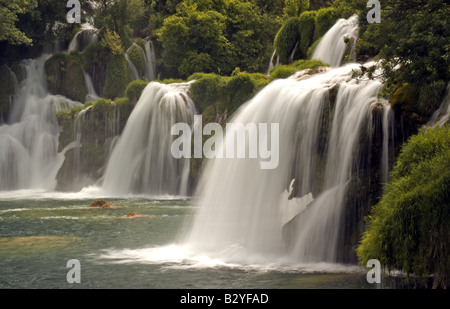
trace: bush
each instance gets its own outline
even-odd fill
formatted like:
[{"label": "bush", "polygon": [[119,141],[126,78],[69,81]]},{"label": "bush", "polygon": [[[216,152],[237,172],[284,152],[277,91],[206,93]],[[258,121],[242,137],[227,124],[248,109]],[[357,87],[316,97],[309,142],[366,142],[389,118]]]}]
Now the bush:
[{"label": "bush", "polygon": [[131,78],[128,70],[128,66],[123,54],[117,55],[110,55],[108,61],[106,69],[106,78],[105,83],[102,94],[103,97],[110,98],[121,97],[124,93],[127,86],[131,81]]},{"label": "bush", "polygon": [[314,69],[318,67],[324,66],[328,66],[319,60],[306,60],[302,59],[302,60],[295,61],[295,62],[289,65],[283,65],[279,66],[272,70],[270,74],[270,81],[277,79],[286,78],[292,75],[296,72],[301,71],[307,69]]},{"label": "bush", "polygon": [[190,88],[190,96],[194,102],[198,110],[201,112],[209,105],[214,104],[218,108],[224,104],[224,91],[226,84],[226,82],[223,77],[210,73],[212,74],[195,74],[190,76],[189,79],[198,79],[194,82],[193,82]]},{"label": "bush", "polygon": [[288,59],[296,43],[300,41],[301,36],[300,31],[300,17],[292,17],[287,19],[276,35],[274,41],[274,47],[278,54],[281,64],[288,64]]},{"label": "bush", "polygon": [[228,97],[228,111],[230,115],[235,111],[253,95],[255,88],[254,82],[248,73],[243,72],[231,77],[227,85],[226,90]]},{"label": "bush", "polygon": [[140,77],[144,76],[145,68],[145,59],[138,45],[134,44],[128,49],[127,53],[130,60],[134,65]]},{"label": "bush", "polygon": [[63,95],[70,99],[81,102],[85,102],[85,97],[88,93],[85,81],[79,54],[74,54],[68,55],[64,53],[57,53],[45,62],[45,70],[47,78],[48,88],[51,93]]},{"label": "bush", "polygon": [[329,8],[322,8],[317,11],[316,19],[315,24],[316,33],[315,35],[316,37],[320,37],[324,35],[336,22],[338,18],[336,11],[336,9],[332,7],[327,7]]},{"label": "bush", "polygon": [[135,80],[128,84],[125,91],[125,95],[133,106],[137,103],[140,97],[142,92],[147,85],[148,83],[147,81],[139,80]]},{"label": "bush", "polygon": [[306,11],[301,14],[299,18],[300,36],[300,43],[299,45],[303,58],[306,57],[308,49],[314,41],[315,23],[316,11]]},{"label": "bush", "polygon": [[424,283],[427,276],[434,274],[433,287],[447,287],[449,282],[450,260],[448,256],[450,225],[450,169],[450,129],[448,125],[441,128],[423,129],[416,135],[411,137],[402,149],[387,186],[385,194],[367,218],[368,222],[368,227],[357,250],[358,257],[362,266],[370,259],[378,259],[387,269],[395,269],[424,278]]}]

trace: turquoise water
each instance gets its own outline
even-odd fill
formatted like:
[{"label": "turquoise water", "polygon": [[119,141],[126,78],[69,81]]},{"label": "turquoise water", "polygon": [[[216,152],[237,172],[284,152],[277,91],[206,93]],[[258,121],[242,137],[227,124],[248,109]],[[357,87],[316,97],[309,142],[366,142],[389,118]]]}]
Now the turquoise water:
[{"label": "turquoise water", "polygon": [[[115,207],[110,209],[89,208],[94,197],[72,194],[19,191],[0,193],[0,288],[108,288],[189,289],[193,288],[240,289],[256,288],[274,289],[311,288],[375,288],[366,281],[366,270],[358,266],[321,264],[311,265],[294,265],[278,261],[255,263],[224,262],[220,256],[207,256],[194,252],[187,246],[177,243],[185,220],[196,209],[190,199],[169,197],[135,197],[107,198]],[[80,263],[81,283],[68,283],[66,277],[71,268],[65,265],[72,259],[77,259]],[[137,212],[141,217],[129,218],[125,217],[131,212]]]}]

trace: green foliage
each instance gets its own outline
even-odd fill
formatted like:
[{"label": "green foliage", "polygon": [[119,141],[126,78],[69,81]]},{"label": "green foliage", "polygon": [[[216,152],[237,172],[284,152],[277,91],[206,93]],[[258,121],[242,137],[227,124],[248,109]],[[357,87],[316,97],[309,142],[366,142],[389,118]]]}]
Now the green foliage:
[{"label": "green foliage", "polygon": [[303,12],[307,10],[309,8],[310,4],[310,0],[285,0],[284,3],[283,14],[284,18],[297,17]]},{"label": "green foliage", "polygon": [[235,111],[245,102],[253,95],[255,88],[255,84],[251,77],[251,75],[245,72],[242,72],[232,76],[228,83],[226,88],[226,92],[228,95],[228,111],[231,115]]},{"label": "green foliage", "polygon": [[207,0],[203,1],[185,0],[178,4],[176,13],[165,18],[162,27],[157,30],[158,39],[163,48],[162,55],[162,64],[168,76],[173,77],[180,77],[184,78],[200,70],[206,73],[212,73],[228,75],[233,71],[235,67],[240,67],[244,70],[253,72],[261,69],[262,63],[266,61],[271,48],[266,42],[270,42],[279,25],[276,19],[265,14],[261,14],[258,8],[254,3],[240,0]]},{"label": "green foliage", "polygon": [[129,100],[132,105],[135,105],[139,99],[142,93],[142,92],[147,85],[148,81],[139,80],[135,80],[128,84],[125,91],[125,95]]},{"label": "green foliage", "polygon": [[[382,5],[382,22],[378,24],[370,24],[358,40],[357,51],[371,55],[379,53],[383,70],[383,77],[390,90],[388,95],[392,95],[396,88],[406,83],[417,89],[420,94],[422,86],[437,90],[441,87],[435,83],[439,81],[449,82],[450,76],[450,45],[448,39],[450,35],[450,29],[448,22],[449,3],[437,1],[419,2],[421,1],[389,0]],[[427,108],[419,105],[418,110],[423,110],[428,114],[434,106]],[[429,93],[429,88],[422,93]]]},{"label": "green foliage", "polygon": [[81,61],[78,54],[74,54],[68,55],[64,53],[57,53],[45,62],[45,69],[49,91],[54,94],[60,94],[77,101],[81,102],[85,102],[85,97],[88,93],[84,78]]},{"label": "green foliage", "polygon": [[124,93],[127,86],[131,81],[131,78],[128,69],[128,65],[122,53],[118,55],[109,55],[106,70],[106,78],[104,87],[102,93],[102,97],[110,98],[121,97]]},{"label": "green foliage", "polygon": [[[347,19],[352,15],[358,12],[368,10],[366,6],[367,4],[367,0],[334,0],[332,6],[332,7],[336,9],[336,13],[339,18],[342,18]],[[364,14],[364,19],[366,15],[367,14]]]},{"label": "green foliage", "polygon": [[143,0],[118,0],[116,1],[102,1],[102,5],[98,6],[95,12],[94,25],[103,33],[107,31],[116,32],[119,36],[123,45],[127,47],[132,44],[130,39],[133,34],[133,25],[143,17],[145,11],[144,8],[145,4]]},{"label": "green foliage", "polygon": [[240,72],[236,70],[234,76],[220,76],[216,74],[212,74],[196,73],[190,76],[187,80],[195,80],[190,87],[190,96],[195,103],[199,111],[202,112],[207,108],[212,105],[218,113],[222,113],[227,112],[229,116],[235,111],[244,103],[269,82],[266,76],[260,73],[254,73]]},{"label": "green foliage", "polygon": [[141,47],[136,44],[132,44],[132,46],[127,50],[127,54],[130,60],[134,65],[135,66],[137,71],[138,71],[139,76],[143,76],[144,75],[145,67],[145,58],[139,48]]},{"label": "green foliage", "polygon": [[281,65],[273,69],[270,73],[270,81],[277,79],[287,78],[288,77],[299,71],[310,69],[310,73],[314,73],[316,68],[328,66],[319,60],[314,59],[310,60],[306,60],[302,59],[295,62],[289,65]]},{"label": "green foliage", "polygon": [[113,55],[119,55],[124,54],[124,50],[119,36],[116,32],[107,30],[106,31],[101,41],[101,45],[109,50],[112,54]]},{"label": "green foliage", "polygon": [[335,8],[331,7],[327,7],[329,8],[322,8],[317,11],[316,18],[316,23],[315,27],[316,31],[316,37],[320,37],[324,35],[336,22],[338,18],[338,16]]},{"label": "green foliage", "polygon": [[300,38],[300,42],[299,46],[302,54],[302,58],[306,57],[308,49],[314,41],[315,27],[315,23],[316,11],[306,11],[301,14],[299,18]]},{"label": "green foliage", "polygon": [[284,64],[288,63],[288,58],[296,44],[300,39],[300,17],[292,17],[287,19],[276,35],[274,42],[274,47],[277,52],[278,57],[279,55],[280,62]]},{"label": "green foliage", "polygon": [[434,287],[447,287],[449,282],[450,260],[448,255],[450,228],[448,223],[450,219],[450,171],[448,167],[450,163],[450,126],[445,126],[432,129],[422,129],[419,134],[410,138],[403,148],[392,173],[384,195],[381,200],[373,209],[368,219],[368,227],[357,250],[358,258],[363,265],[370,259],[378,259],[387,269],[397,269],[409,274],[423,277],[434,274]]},{"label": "green foliage", "polygon": [[226,85],[226,83],[223,78],[215,74],[203,74],[201,75],[195,74],[195,76],[191,76],[190,79],[194,78],[197,80],[191,84],[190,89],[190,96],[195,103],[200,112],[201,112],[208,106],[212,104],[217,106],[223,104],[224,98],[224,92]]},{"label": "green foliage", "polygon": [[24,14],[33,9],[37,6],[37,0],[0,0],[0,41],[7,41],[13,45],[22,45],[20,44],[28,45],[32,45],[32,39],[28,38],[20,29],[16,27],[16,24],[19,20],[18,15]]}]

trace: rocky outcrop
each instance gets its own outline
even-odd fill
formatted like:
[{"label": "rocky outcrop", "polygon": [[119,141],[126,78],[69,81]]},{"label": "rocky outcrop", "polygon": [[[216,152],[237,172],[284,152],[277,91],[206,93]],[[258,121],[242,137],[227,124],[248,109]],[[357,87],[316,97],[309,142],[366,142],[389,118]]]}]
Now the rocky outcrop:
[{"label": "rocky outcrop", "polygon": [[94,200],[89,206],[89,207],[102,208],[113,208],[114,206],[114,205],[107,201],[103,200]]}]

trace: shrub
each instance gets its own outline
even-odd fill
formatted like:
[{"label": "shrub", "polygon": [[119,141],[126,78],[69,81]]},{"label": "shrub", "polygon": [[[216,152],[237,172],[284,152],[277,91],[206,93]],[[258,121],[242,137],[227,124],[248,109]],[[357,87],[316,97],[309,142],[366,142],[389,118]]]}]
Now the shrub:
[{"label": "shrub", "polygon": [[411,137],[402,149],[392,173],[384,195],[381,200],[373,209],[367,218],[368,227],[357,250],[358,258],[363,265],[370,259],[378,259],[387,269],[395,269],[424,278],[432,274],[434,275],[433,287],[447,287],[449,282],[450,260],[448,256],[450,225],[450,169],[450,129],[448,125],[441,128],[423,129],[416,135]]},{"label": "shrub", "polygon": [[133,106],[136,104],[140,97],[142,92],[147,85],[148,83],[147,81],[139,80],[135,80],[128,84],[125,91],[125,95]]},{"label": "shrub", "polygon": [[324,35],[336,22],[338,18],[336,11],[336,9],[332,7],[327,7],[329,8],[322,8],[317,11],[316,19],[315,24],[316,33],[316,37],[320,37]]},{"label": "shrub", "polygon": [[314,40],[315,23],[316,11],[306,11],[301,14],[299,18],[300,36],[300,42],[299,46],[303,57],[307,55],[308,48],[310,47]]},{"label": "shrub", "polygon": [[290,54],[295,46],[296,43],[300,41],[300,17],[292,17],[287,19],[276,35],[274,41],[274,47],[277,52],[277,54],[280,58],[280,62],[284,64],[288,63],[288,59]]}]

